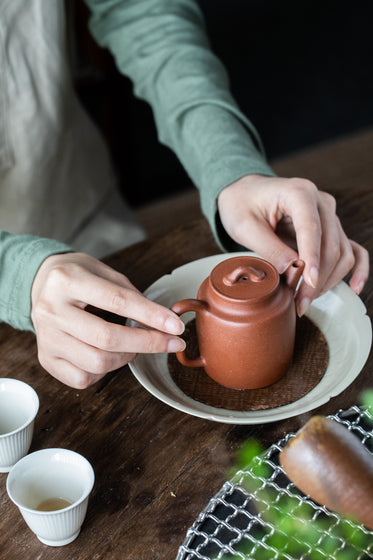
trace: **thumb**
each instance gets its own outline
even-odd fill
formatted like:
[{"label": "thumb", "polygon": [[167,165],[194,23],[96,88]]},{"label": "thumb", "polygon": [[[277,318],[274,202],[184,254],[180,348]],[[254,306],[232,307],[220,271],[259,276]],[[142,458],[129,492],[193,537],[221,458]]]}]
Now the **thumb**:
[{"label": "thumb", "polygon": [[253,218],[247,225],[245,229],[241,234],[240,243],[246,247],[258,253],[263,258],[269,261],[278,271],[281,275],[287,269],[291,262],[299,258],[298,253],[288,245],[281,240],[273,230],[268,222]]}]

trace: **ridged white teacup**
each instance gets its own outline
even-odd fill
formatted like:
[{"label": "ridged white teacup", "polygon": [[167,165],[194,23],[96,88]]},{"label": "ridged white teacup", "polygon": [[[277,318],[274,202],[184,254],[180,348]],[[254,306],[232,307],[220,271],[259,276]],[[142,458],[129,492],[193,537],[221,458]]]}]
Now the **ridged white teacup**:
[{"label": "ridged white teacup", "polygon": [[39,400],[37,394],[31,386],[19,380],[8,378],[0,378],[0,472],[8,472],[16,462],[27,454],[31,445],[34,427],[34,421],[39,408]]},{"label": "ridged white teacup", "polygon": [[63,546],[75,540],[79,533],[87,511],[88,499],[94,483],[94,473],[91,465],[83,456],[73,451],[56,448],[37,451],[26,456],[17,463],[11,470],[7,479],[7,491],[10,498],[18,507],[29,528],[34,532],[41,542],[50,546]]}]

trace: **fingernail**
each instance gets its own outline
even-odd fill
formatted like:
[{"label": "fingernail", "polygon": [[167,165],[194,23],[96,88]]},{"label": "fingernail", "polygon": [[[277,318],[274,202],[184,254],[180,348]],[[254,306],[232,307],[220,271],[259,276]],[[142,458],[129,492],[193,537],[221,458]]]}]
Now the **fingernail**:
[{"label": "fingernail", "polygon": [[362,291],[364,287],[365,283],[363,281],[359,283],[355,288],[355,290],[354,290],[357,295],[361,295],[360,294]]},{"label": "fingernail", "polygon": [[169,317],[165,322],[165,328],[168,333],[172,334],[179,335],[183,333],[185,328],[184,324],[181,320],[174,317]]},{"label": "fingernail", "polygon": [[304,299],[301,299],[297,307],[297,312],[299,317],[302,317],[309,307],[311,303],[311,302],[310,298],[306,297],[302,298]]},{"label": "fingernail", "polygon": [[308,282],[311,286],[311,287],[315,289],[317,285],[319,278],[319,271],[317,267],[316,266],[312,266],[309,272],[308,278]]},{"label": "fingernail", "polygon": [[168,352],[170,353],[177,352],[181,352],[186,349],[186,344],[184,340],[180,339],[171,339],[168,344]]}]

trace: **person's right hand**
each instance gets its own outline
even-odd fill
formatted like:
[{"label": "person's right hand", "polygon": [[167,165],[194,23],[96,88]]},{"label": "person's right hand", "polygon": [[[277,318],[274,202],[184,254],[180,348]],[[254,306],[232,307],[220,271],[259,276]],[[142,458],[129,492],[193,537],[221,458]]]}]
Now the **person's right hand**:
[{"label": "person's right hand", "polygon": [[299,258],[305,262],[303,280],[296,294],[297,311],[299,316],[304,314],[314,299],[331,289],[347,275],[351,274],[349,285],[359,295],[369,276],[369,256],[366,249],[346,236],[336,212],[336,201],[331,195],[318,189],[310,180],[299,178],[287,178],[247,175],[223,189],[218,198],[219,215],[224,229],[234,241],[256,252],[275,266],[280,273],[284,272],[291,262]]},{"label": "person's right hand", "polygon": [[[107,373],[125,365],[135,357],[136,353],[158,353],[182,351],[185,347],[184,341],[176,335],[182,334],[184,326],[180,318],[170,310],[144,297],[125,276],[90,256],[80,253],[69,253],[50,256],[43,262],[34,279],[31,296],[32,302],[31,316],[36,333],[38,348],[38,357],[41,364],[50,374],[65,384],[78,389],[86,388],[100,379]],[[148,328],[129,327],[109,322],[85,310],[88,305],[125,317],[133,319]]]}]

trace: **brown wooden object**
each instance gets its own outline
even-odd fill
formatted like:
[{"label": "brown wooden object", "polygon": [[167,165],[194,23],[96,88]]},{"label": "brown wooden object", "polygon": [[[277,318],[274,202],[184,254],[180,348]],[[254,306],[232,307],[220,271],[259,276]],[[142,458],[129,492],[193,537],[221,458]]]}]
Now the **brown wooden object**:
[{"label": "brown wooden object", "polygon": [[371,453],[358,437],[345,427],[334,420],[320,416],[313,416],[287,444],[280,454],[280,463],[290,480],[304,493],[320,504],[373,530],[373,457]]}]

